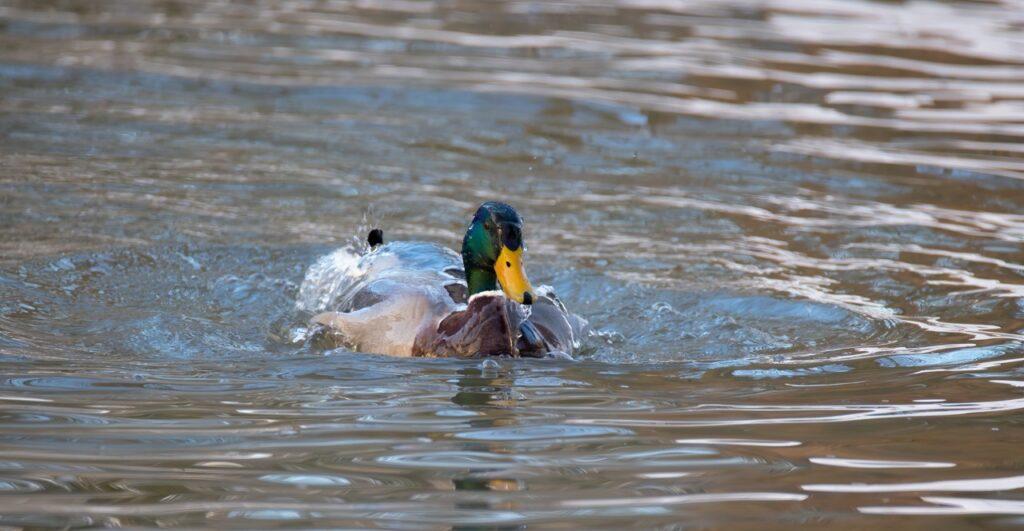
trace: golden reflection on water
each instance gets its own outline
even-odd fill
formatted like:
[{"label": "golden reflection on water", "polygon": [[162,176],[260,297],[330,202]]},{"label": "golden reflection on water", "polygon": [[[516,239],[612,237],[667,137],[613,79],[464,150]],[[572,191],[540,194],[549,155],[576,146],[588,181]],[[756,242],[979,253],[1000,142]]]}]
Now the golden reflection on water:
[{"label": "golden reflection on water", "polygon": [[[289,1],[10,1],[0,2],[0,526],[587,527],[957,527],[1020,524],[1024,509],[1020,454],[1024,348],[1024,60],[1024,9],[1016,0],[971,2],[585,0],[577,2]],[[295,309],[304,272],[317,258],[381,225],[390,236],[456,244],[475,205],[490,198],[511,201],[525,214],[530,276],[555,287],[567,304],[590,320],[596,331],[579,363],[400,360],[315,348],[293,341],[307,317]]]}]

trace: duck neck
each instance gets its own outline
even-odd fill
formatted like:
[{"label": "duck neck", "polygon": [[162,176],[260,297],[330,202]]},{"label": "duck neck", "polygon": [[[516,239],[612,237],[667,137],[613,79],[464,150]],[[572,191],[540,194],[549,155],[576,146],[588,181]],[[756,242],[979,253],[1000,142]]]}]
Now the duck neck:
[{"label": "duck neck", "polygon": [[491,270],[479,268],[466,268],[466,275],[467,284],[469,296],[471,296],[481,292],[497,290],[497,278],[495,273]]}]

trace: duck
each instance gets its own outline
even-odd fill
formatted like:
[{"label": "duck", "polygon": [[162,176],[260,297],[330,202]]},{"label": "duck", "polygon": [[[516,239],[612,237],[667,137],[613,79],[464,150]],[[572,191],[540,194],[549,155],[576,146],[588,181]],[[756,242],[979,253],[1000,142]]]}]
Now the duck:
[{"label": "duck", "polygon": [[345,248],[323,259],[310,269],[300,289],[300,300],[307,301],[306,307],[318,311],[309,322],[309,336],[325,346],[344,346],[358,351],[406,357],[486,358],[496,356],[524,358],[573,358],[588,330],[588,321],[569,311],[550,286],[533,287],[525,272],[524,220],[511,205],[491,200],[478,207],[463,238],[461,254],[436,243],[412,241],[385,242],[381,228],[370,231],[362,254]]}]

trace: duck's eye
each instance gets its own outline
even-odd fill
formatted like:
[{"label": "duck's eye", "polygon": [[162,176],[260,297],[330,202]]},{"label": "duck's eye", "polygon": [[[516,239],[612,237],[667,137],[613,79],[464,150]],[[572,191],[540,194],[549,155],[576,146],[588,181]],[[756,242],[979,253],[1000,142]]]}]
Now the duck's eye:
[{"label": "duck's eye", "polygon": [[506,261],[506,266],[509,268],[511,268],[511,264],[510,261]]}]

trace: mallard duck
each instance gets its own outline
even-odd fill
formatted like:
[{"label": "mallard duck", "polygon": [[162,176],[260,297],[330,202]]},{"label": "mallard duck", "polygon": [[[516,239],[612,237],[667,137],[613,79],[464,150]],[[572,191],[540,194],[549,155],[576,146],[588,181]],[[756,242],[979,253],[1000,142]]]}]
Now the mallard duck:
[{"label": "mallard duck", "polygon": [[532,357],[572,357],[588,324],[579,316],[569,313],[548,285],[534,290],[524,271],[523,220],[513,207],[499,202],[487,202],[478,208],[463,239],[461,255],[439,245],[421,242],[384,242],[382,230],[374,229],[368,236],[369,251],[355,256],[347,250],[326,259],[312,269],[299,293],[306,299],[317,301],[315,310],[332,309],[312,317],[310,330],[322,337],[334,337],[356,350],[400,356],[457,357],[463,358],[493,356]]}]

